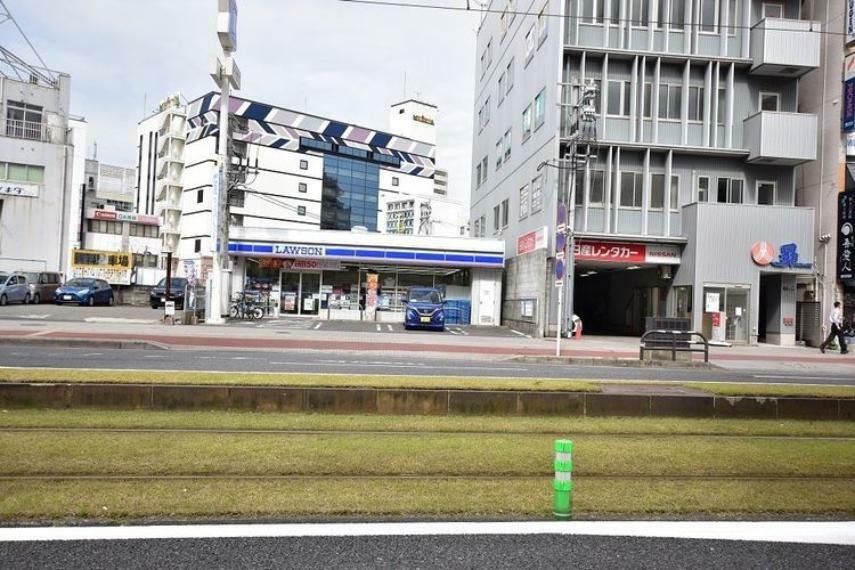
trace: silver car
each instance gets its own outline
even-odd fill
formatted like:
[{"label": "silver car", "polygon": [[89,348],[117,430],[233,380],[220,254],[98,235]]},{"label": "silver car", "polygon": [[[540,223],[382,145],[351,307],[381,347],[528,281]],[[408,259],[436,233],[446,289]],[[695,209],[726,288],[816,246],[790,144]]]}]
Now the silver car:
[{"label": "silver car", "polygon": [[15,302],[30,303],[30,293],[26,277],[20,274],[13,274],[0,272],[0,307],[8,303]]}]

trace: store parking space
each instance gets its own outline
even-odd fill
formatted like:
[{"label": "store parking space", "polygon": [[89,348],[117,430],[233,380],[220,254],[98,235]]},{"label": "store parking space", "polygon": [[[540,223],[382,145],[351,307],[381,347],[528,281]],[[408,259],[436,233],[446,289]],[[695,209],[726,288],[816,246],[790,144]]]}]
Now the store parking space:
[{"label": "store parking space", "polygon": [[57,305],[46,303],[40,304],[10,304],[0,308],[0,320],[28,320],[36,322],[43,321],[78,322],[119,322],[148,323],[158,322],[163,316],[163,310],[154,310],[147,306],[142,307],[122,305],[110,306],[99,306]]}]

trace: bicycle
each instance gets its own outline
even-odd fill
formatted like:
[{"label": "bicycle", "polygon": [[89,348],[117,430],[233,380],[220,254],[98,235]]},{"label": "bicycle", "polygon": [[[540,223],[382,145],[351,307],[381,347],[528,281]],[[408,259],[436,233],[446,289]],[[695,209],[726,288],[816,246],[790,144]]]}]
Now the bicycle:
[{"label": "bicycle", "polygon": [[263,318],[263,311],[261,307],[256,305],[255,301],[249,299],[244,295],[242,294],[235,297],[229,313],[231,318],[235,319],[239,318],[253,320]]}]

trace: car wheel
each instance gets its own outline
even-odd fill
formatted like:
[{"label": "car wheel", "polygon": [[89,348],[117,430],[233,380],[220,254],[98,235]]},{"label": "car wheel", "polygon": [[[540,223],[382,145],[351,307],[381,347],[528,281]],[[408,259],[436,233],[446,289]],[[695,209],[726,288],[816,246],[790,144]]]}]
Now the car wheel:
[{"label": "car wheel", "polygon": [[108,304],[109,306],[113,306],[115,302],[113,294],[112,296],[111,294],[108,300]]},{"label": "car wheel", "polygon": [[23,304],[30,304],[31,300],[30,294],[28,293],[27,293],[23,301]]},{"label": "car wheel", "polygon": [[33,304],[40,304],[40,294],[38,293],[36,293],[34,298],[33,299]]},{"label": "car wheel", "polygon": [[8,300],[6,295],[4,294],[2,295],[0,295],[0,306],[4,306],[7,304]]},{"label": "car wheel", "polygon": [[95,305],[95,301],[94,296],[90,296],[87,302],[88,306],[92,307],[93,306]]}]

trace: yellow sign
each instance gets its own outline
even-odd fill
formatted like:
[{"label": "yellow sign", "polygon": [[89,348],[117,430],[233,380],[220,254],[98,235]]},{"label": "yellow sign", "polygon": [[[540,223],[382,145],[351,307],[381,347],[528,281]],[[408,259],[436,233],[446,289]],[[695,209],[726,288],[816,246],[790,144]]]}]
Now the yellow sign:
[{"label": "yellow sign", "polygon": [[75,249],[72,253],[72,267],[79,268],[95,268],[119,270],[128,270],[132,269],[132,253],[124,252],[101,251],[95,250],[79,250]]}]

